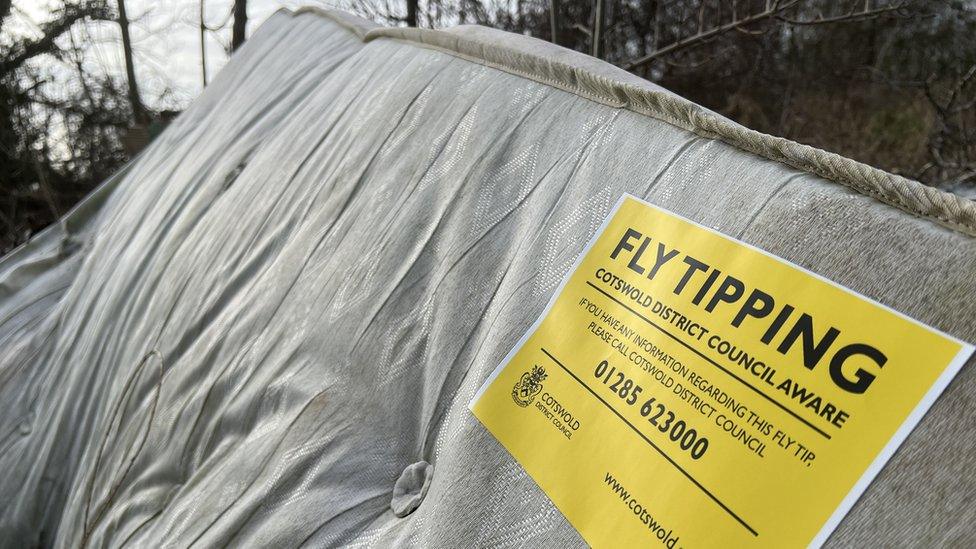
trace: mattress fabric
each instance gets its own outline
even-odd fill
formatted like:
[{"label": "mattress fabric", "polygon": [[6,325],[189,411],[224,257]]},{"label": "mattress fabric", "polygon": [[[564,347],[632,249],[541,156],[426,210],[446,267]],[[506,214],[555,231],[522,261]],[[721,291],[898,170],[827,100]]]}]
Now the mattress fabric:
[{"label": "mattress fabric", "polygon": [[[467,26],[442,32],[379,28],[344,14],[307,10],[275,14],[196,101],[146,151],[53,227],[0,262],[0,546],[296,546],[583,546],[584,542],[527,475],[467,410],[469,399],[543,309],[561,279],[622,193],[629,193],[770,252],[964,340],[976,341],[976,210],[970,202],[820,151],[757,134],[598,61],[520,36]],[[972,451],[976,379],[968,363],[846,518],[828,543],[840,546],[976,545],[976,455]]]}]

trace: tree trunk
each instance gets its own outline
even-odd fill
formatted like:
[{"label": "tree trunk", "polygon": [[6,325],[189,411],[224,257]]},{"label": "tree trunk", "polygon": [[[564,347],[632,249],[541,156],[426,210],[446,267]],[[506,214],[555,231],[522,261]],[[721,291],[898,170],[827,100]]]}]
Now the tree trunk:
[{"label": "tree trunk", "polygon": [[406,22],[409,27],[417,27],[418,0],[407,0],[407,11]]},{"label": "tree trunk", "polygon": [[206,43],[205,42],[206,35],[205,12],[205,4],[206,0],[200,0],[199,13],[200,48],[201,54],[202,79],[203,87],[206,87],[207,83]]},{"label": "tree trunk", "polygon": [[246,30],[247,18],[246,0],[234,0],[233,14],[234,20],[233,25],[231,50],[235,51],[244,43]]},{"label": "tree trunk", "polygon": [[595,0],[595,6],[594,21],[592,37],[592,55],[597,58],[601,58],[603,53],[604,29],[605,25],[605,5],[604,0]]},{"label": "tree trunk", "polygon": [[551,42],[558,45],[559,41],[559,22],[560,0],[550,0],[550,18]]},{"label": "tree trunk", "polygon": [[124,0],[118,0],[118,8],[119,12],[118,23],[120,25],[128,86],[128,94],[131,105],[134,120],[138,124],[146,124],[148,120],[147,114],[141,102],[137,83],[135,75],[130,35],[129,34],[129,23],[126,12]]}]

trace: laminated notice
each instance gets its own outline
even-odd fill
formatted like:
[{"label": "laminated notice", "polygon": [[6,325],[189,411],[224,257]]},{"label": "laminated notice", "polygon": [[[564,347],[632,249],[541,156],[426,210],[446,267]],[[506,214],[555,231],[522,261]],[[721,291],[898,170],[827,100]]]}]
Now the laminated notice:
[{"label": "laminated notice", "polygon": [[799,547],[822,544],[973,351],[973,347],[789,262],[625,194],[582,253],[541,316],[486,381],[470,405],[475,416],[515,458],[589,544],[598,547]]}]

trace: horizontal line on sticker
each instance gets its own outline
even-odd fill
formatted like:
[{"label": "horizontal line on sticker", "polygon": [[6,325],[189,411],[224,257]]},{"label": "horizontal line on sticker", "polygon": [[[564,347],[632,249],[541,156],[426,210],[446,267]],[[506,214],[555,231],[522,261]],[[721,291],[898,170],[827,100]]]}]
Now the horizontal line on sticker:
[{"label": "horizontal line on sticker", "polygon": [[576,375],[544,348],[539,347],[541,351],[603,404],[641,438],[693,483],[728,514],[753,535],[759,537],[758,532],[754,529],[706,488],[637,428]]}]

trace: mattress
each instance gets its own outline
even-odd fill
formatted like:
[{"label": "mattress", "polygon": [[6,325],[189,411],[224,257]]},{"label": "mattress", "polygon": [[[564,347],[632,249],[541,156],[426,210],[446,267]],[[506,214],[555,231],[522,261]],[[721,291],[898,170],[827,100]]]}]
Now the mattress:
[{"label": "mattress", "polygon": [[[467,25],[443,31],[381,28],[338,11],[280,11],[263,25],[205,91],[142,153],[59,222],[0,261],[0,538],[2,546],[495,546],[583,547],[582,538],[519,465],[470,413],[467,403],[534,321],[619,198],[628,193],[793,263],[965,341],[976,341],[976,204],[830,153],[752,131],[608,64],[528,37]],[[973,545],[976,541],[976,455],[972,451],[976,380],[969,362],[829,539],[831,546]]]}]

